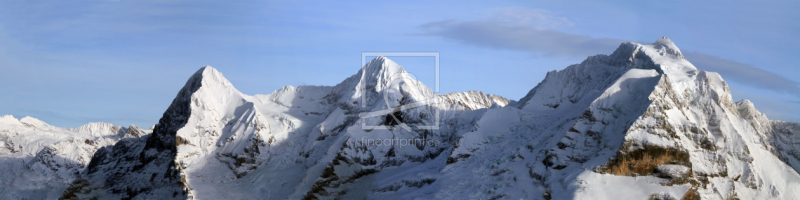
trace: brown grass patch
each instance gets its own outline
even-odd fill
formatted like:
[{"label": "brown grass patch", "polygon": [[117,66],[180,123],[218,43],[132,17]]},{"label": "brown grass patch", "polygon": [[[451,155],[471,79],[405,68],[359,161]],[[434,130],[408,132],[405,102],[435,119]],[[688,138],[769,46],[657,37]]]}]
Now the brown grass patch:
[{"label": "brown grass patch", "polygon": [[688,161],[688,153],[675,149],[670,149],[659,147],[648,147],[646,148],[625,153],[624,154],[620,153],[616,158],[611,160],[605,167],[605,172],[617,175],[631,176],[634,175],[648,175],[653,174],[658,166],[666,164],[670,164],[691,165]]},{"label": "brown grass patch", "polygon": [[612,174],[629,176],[635,173],[640,175],[653,173],[656,167],[668,163],[675,158],[670,157],[669,152],[662,155],[653,156],[645,153],[641,159],[631,159],[624,157],[622,159],[618,165],[614,166],[610,169]]}]

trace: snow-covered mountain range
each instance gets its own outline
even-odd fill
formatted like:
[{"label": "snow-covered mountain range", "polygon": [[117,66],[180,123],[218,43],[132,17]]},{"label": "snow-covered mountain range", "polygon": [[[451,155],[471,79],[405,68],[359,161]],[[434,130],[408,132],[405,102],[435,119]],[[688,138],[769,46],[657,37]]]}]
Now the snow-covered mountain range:
[{"label": "snow-covered mountain range", "polygon": [[624,43],[610,55],[591,56],[581,63],[548,73],[545,79],[518,101],[474,91],[438,95],[420,82],[412,79],[401,66],[384,57],[376,57],[356,73],[335,86],[286,86],[267,95],[247,95],[240,92],[213,67],[204,67],[191,76],[157,124],[148,131],[134,126],[124,127],[103,123],[91,123],[76,129],[54,127],[34,118],[0,117],[0,184],[0,199],[414,199],[800,199],[800,174],[800,124],[767,119],[749,100],[733,101],[727,84],[718,73],[699,70],[686,59],[672,41],[663,37],[652,44]]}]

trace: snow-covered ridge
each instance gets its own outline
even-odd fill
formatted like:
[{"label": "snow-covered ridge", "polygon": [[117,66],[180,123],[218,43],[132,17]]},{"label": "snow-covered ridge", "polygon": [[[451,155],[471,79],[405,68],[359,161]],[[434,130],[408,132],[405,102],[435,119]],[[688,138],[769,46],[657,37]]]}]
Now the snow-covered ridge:
[{"label": "snow-covered ridge", "polygon": [[238,199],[646,199],[788,199],[800,197],[793,189],[800,186],[800,124],[770,120],[747,99],[734,103],[727,85],[719,74],[700,70],[685,59],[676,45],[666,37],[651,44],[624,43],[610,55],[591,56],[581,63],[548,73],[544,80],[517,102],[475,91],[445,94],[437,94],[407,73],[400,65],[382,56],[376,57],[351,76],[335,86],[287,86],[265,95],[246,95],[235,89],[220,72],[208,65],[192,75],[152,131],[94,122],[78,129],[56,128],[33,118],[18,120],[9,116],[0,117],[0,141],[6,141],[6,148],[0,148],[0,167],[22,175],[5,174],[0,178],[12,180],[0,193],[6,199],[24,198]]},{"label": "snow-covered ridge", "polygon": [[6,199],[20,199],[24,198],[37,199],[59,198],[65,187],[84,172],[96,151],[104,147],[113,145],[123,138],[132,137],[138,137],[149,134],[153,130],[143,130],[133,125],[128,128],[100,122],[90,123],[78,128],[65,128],[55,127],[33,117],[24,117],[18,120],[10,115],[0,116],[0,171],[6,171],[0,175],[0,195]]},{"label": "snow-covered ridge", "polygon": [[493,105],[501,107],[508,105],[510,102],[509,100],[500,96],[487,94],[479,91],[469,91],[465,92],[457,92],[440,95],[436,96],[445,102],[452,105],[458,105],[463,107],[466,109],[473,110],[492,107]]},{"label": "snow-covered ridge", "polygon": [[[567,120],[561,123],[574,124],[569,129],[556,127],[555,138],[560,138],[539,156],[544,157],[544,166],[532,168],[536,177],[551,177],[540,180],[545,190],[554,193],[572,193],[572,187],[560,186],[553,181],[567,181],[573,178],[552,176],[558,171],[592,170],[583,174],[649,175],[664,178],[661,186],[692,185],[684,192],[651,193],[656,196],[679,198],[683,197],[708,198],[784,199],[798,196],[791,189],[798,181],[797,170],[793,170],[785,164],[792,164],[797,145],[791,144],[792,131],[773,131],[773,124],[747,100],[734,104],[727,85],[717,73],[698,70],[686,60],[670,40],[662,38],[649,46],[626,42],[610,56],[593,56],[582,63],[558,72],[551,72],[545,80],[520,101],[520,107],[524,110],[531,110],[543,114],[553,115],[553,108]],[[593,176],[589,179],[582,179],[576,180],[582,182],[575,195],[579,198],[597,196],[604,196],[603,191],[593,190],[602,179]],[[633,80],[627,75],[638,70],[653,70],[660,79],[657,83],[643,84]],[[678,177],[653,173],[664,164],[689,167],[692,173]],[[591,103],[579,100],[592,92],[584,92],[587,85],[602,85],[595,88],[607,88],[602,95],[590,95]],[[649,98],[630,101],[626,96],[610,97],[621,92]],[[601,80],[593,81],[594,74],[612,74],[614,81]],[[620,89],[617,84],[637,84],[639,89]],[[581,73],[588,70],[596,70],[592,73]],[[642,188],[638,186],[626,186],[633,188]],[[578,115],[568,113],[583,113]]]}]

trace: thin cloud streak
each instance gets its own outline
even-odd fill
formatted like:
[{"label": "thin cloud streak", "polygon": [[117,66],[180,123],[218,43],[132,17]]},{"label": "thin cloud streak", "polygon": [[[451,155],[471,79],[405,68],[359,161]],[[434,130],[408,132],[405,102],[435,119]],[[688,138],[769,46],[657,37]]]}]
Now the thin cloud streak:
[{"label": "thin cloud streak", "polygon": [[546,29],[542,29],[534,26],[505,21],[484,20],[480,21],[461,21],[449,20],[428,23],[421,26],[422,30],[426,33],[422,35],[438,36],[455,40],[463,43],[499,49],[506,49],[532,52],[538,55],[545,56],[576,58],[583,58],[587,56],[610,52],[620,45],[625,40],[606,38],[593,38],[589,36],[570,34],[554,30]]},{"label": "thin cloud streak", "polygon": [[[531,52],[540,56],[570,58],[575,59],[600,54],[608,54],[613,51],[626,40],[610,38],[594,38],[589,36],[572,34],[550,29],[545,29],[529,24],[493,18],[485,20],[467,21],[448,20],[432,22],[421,25],[422,35],[435,36],[451,39],[466,44],[501,49]],[[747,64],[702,53],[688,51],[684,53],[685,57],[693,63],[698,69],[716,72],[720,73],[726,79],[760,88],[792,94],[800,97],[800,84],[782,76]]]}]

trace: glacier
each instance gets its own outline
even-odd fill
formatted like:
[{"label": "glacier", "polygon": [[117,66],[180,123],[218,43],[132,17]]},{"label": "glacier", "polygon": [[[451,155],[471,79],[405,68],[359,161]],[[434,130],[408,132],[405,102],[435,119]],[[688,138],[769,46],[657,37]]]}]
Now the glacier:
[{"label": "glacier", "polygon": [[411,76],[398,64],[382,56],[376,57],[351,76],[335,86],[286,86],[266,95],[249,95],[241,93],[217,70],[209,66],[203,67],[191,76],[156,125],[146,130],[135,126],[124,127],[105,123],[91,123],[76,129],[54,127],[32,117],[17,119],[9,115],[0,117],[0,171],[0,196],[4,199],[403,199],[800,199],[800,193],[791,188],[800,188],[800,124],[767,119],[749,100],[733,101],[727,84],[718,73],[699,70],[686,59],[671,39],[661,38],[652,44],[624,43],[610,55],[597,55],[562,70],[548,72],[544,79],[518,101],[476,91],[438,94]]}]

